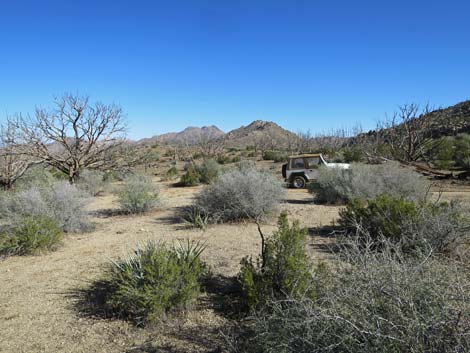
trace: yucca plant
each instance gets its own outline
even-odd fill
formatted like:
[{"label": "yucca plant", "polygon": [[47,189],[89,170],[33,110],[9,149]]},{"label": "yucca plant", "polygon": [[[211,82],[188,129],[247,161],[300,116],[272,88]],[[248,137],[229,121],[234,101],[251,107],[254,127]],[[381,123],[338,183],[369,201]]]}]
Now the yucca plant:
[{"label": "yucca plant", "polygon": [[130,319],[140,326],[157,320],[170,310],[187,307],[196,299],[200,291],[200,281],[206,272],[206,266],[200,257],[205,248],[202,243],[181,242],[173,246],[169,246],[161,242],[150,241],[143,246],[137,248],[133,255],[122,261],[112,262],[109,274],[109,279],[111,291],[108,296],[107,303],[119,315]]}]

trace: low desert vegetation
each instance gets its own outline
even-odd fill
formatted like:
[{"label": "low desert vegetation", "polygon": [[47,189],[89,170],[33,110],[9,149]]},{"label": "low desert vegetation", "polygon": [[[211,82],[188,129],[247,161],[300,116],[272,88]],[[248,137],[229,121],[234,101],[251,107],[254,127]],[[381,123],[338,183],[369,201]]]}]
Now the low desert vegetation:
[{"label": "low desert vegetation", "polygon": [[345,209],[341,210],[339,223],[343,230],[342,236],[353,238],[355,242],[360,243],[365,247],[378,250],[391,242],[398,247],[403,254],[426,254],[430,253],[455,257],[463,257],[466,243],[470,240],[470,224],[457,203],[432,203],[428,202],[416,203],[403,198],[381,195],[374,199],[367,200],[357,199],[350,200]]},{"label": "low desert vegetation", "polygon": [[0,211],[1,216],[10,224],[18,224],[22,222],[24,218],[30,217],[49,218],[54,220],[58,228],[66,232],[86,232],[93,228],[85,208],[89,201],[87,195],[76,187],[65,181],[59,181],[49,185],[41,186],[33,186],[27,189],[14,192],[9,192],[2,195],[2,199]]},{"label": "low desert vegetation", "polygon": [[46,250],[55,250],[57,247],[62,237],[62,231],[58,227],[55,220],[51,218],[43,216],[37,216],[33,217],[25,217],[17,221],[13,226],[4,227],[0,234],[0,256],[23,255],[31,255]]},{"label": "low desert vegetation", "polygon": [[153,209],[158,205],[159,199],[159,190],[153,183],[150,177],[138,174],[134,174],[125,179],[123,187],[117,193],[119,203],[123,212],[130,214],[139,214],[147,212]]},{"label": "low desert vegetation", "polygon": [[201,184],[210,184],[216,180],[221,170],[221,166],[215,160],[211,159],[207,159],[200,163],[196,164],[191,162],[185,169],[185,173],[180,180],[179,185],[184,186],[195,186]]},{"label": "low desert vegetation", "polygon": [[96,170],[85,170],[81,172],[77,183],[78,188],[84,191],[92,196],[96,196],[105,191],[108,184],[104,173]]},{"label": "low desert vegetation", "polygon": [[328,203],[332,204],[345,202],[352,199],[369,199],[374,198],[382,194],[393,196],[402,197],[408,200],[418,202],[423,201],[429,192],[430,184],[428,180],[419,174],[413,171],[402,167],[396,163],[390,162],[378,165],[352,164],[350,169],[330,168],[319,168],[319,174],[317,182],[309,185],[309,189],[314,195],[316,201],[320,203]]},{"label": "low desert vegetation", "polygon": [[285,153],[280,152],[276,151],[265,151],[263,154],[263,160],[271,160],[275,162],[276,163],[284,162],[288,159],[288,155]]},{"label": "low desert vegetation", "polygon": [[467,352],[470,348],[470,338],[468,334],[470,327],[470,280],[468,270],[457,263],[439,261],[432,257],[422,258],[418,261],[397,261],[396,256],[386,252],[350,256],[348,265],[330,273],[326,281],[318,280],[317,285],[324,288],[315,299],[305,298],[294,298],[272,302],[268,311],[259,312],[248,321],[242,335],[232,341],[232,352],[306,352],[342,352],[359,353],[418,352],[422,353]]},{"label": "low desert vegetation", "polygon": [[232,169],[220,175],[215,182],[205,187],[197,196],[193,206],[202,216],[206,217],[209,223],[219,223],[243,220],[243,219],[262,220],[274,213],[285,196],[285,190],[281,182],[268,172],[259,170],[255,168],[247,166]]},{"label": "low desert vegetation", "polygon": [[291,298],[314,298],[316,294],[313,278],[313,272],[306,246],[307,229],[301,227],[298,222],[289,223],[286,213],[282,213],[278,220],[278,230],[262,243],[262,253],[254,262],[251,257],[242,259],[242,266],[238,277],[241,284],[244,302],[250,311],[260,310],[268,305],[273,301]]},{"label": "low desert vegetation", "polygon": [[200,257],[205,248],[204,244],[185,242],[170,246],[160,242],[150,241],[146,244],[138,248],[133,255],[123,260],[112,263],[108,272],[109,291],[106,297],[106,303],[116,315],[129,319],[139,325],[143,325],[160,320],[171,310],[187,308],[198,297],[201,287],[201,282],[207,271],[207,267]]}]

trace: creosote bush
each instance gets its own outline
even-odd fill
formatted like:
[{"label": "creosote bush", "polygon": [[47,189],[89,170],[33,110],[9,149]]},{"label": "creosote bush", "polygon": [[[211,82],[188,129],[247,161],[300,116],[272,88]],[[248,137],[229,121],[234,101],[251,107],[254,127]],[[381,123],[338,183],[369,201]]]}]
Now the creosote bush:
[{"label": "creosote bush", "polygon": [[45,217],[53,219],[58,227],[66,232],[83,232],[91,230],[93,227],[84,208],[88,202],[88,196],[76,187],[70,184],[66,181],[60,181],[47,186],[41,187],[34,186],[30,188],[16,192],[6,193],[3,197],[0,208],[1,214],[9,224],[19,224],[24,218],[31,217]]},{"label": "creosote bush", "polygon": [[144,175],[135,174],[127,178],[124,182],[124,186],[118,193],[118,200],[123,211],[130,214],[138,214],[147,212],[153,209],[158,204],[159,198],[158,196],[159,192],[158,188],[153,184],[151,178]]},{"label": "creosote bush", "polygon": [[416,261],[398,261],[388,253],[357,255],[356,260],[332,273],[321,295],[313,300],[309,298],[293,298],[272,303],[269,310],[257,314],[247,323],[244,334],[233,342],[233,352],[287,352],[306,353],[317,352],[381,353],[398,352],[437,353],[462,353],[470,351],[470,284],[469,271],[457,263],[438,261],[433,257]]},{"label": "creosote bush", "polygon": [[208,159],[199,164],[192,163],[187,165],[185,174],[182,176],[179,184],[182,186],[194,186],[200,184],[200,183],[209,184],[215,181],[220,173],[221,167],[214,159]]},{"label": "creosote bush", "polygon": [[275,163],[284,162],[286,161],[288,157],[287,154],[276,151],[265,151],[262,156],[263,160],[273,160]]},{"label": "creosote bush", "polygon": [[271,174],[267,172],[258,170],[252,167],[240,167],[221,174],[215,182],[205,187],[196,198],[194,207],[198,208],[201,214],[207,216],[210,223],[236,221],[244,219],[263,219],[274,212],[285,195],[285,190],[280,182]]},{"label": "creosote bush", "polygon": [[166,180],[175,180],[178,175],[178,171],[176,167],[177,166],[171,166],[166,172],[164,178]]},{"label": "creosote bush", "polygon": [[84,191],[92,196],[96,196],[104,191],[107,185],[107,181],[105,177],[104,173],[96,170],[85,170],[81,172],[77,183],[78,188]]},{"label": "creosote bush", "polygon": [[315,288],[312,281],[312,267],[306,251],[306,244],[307,228],[301,228],[297,220],[290,225],[286,213],[281,213],[278,222],[278,230],[271,235],[265,242],[262,251],[256,262],[249,258],[243,258],[239,277],[245,302],[250,311],[266,307],[271,301],[284,299],[288,297],[308,297],[313,299],[315,295]]},{"label": "creosote bush", "polygon": [[417,173],[406,168],[402,168],[399,164],[393,162],[389,162],[381,165],[352,164],[350,169],[330,168],[323,167],[319,169],[319,175],[316,183],[310,184],[309,189],[314,194],[316,202],[325,203],[340,203],[352,199],[369,199],[374,198],[382,194],[386,194],[392,196],[402,197],[411,201],[419,202],[424,200],[429,190],[429,183],[424,177]]},{"label": "creosote bush", "polygon": [[129,319],[140,325],[156,321],[169,311],[173,309],[184,308],[191,304],[200,293],[200,282],[206,272],[206,264],[199,258],[205,247],[199,243],[193,243],[187,242],[172,246],[150,240],[146,245],[137,249],[133,255],[122,261],[112,263],[108,276],[110,287],[106,302],[118,315]]},{"label": "creosote bush", "polygon": [[187,166],[185,174],[182,175],[180,180],[179,185],[184,186],[195,186],[199,184],[200,182],[200,176],[196,167],[194,164],[191,164]]},{"label": "creosote bush", "polygon": [[55,250],[62,237],[62,231],[58,228],[54,219],[42,216],[37,216],[35,217],[26,217],[11,227],[7,227],[0,236],[0,255],[8,256],[9,255],[28,255],[36,253],[42,250]]},{"label": "creosote bush", "polygon": [[391,242],[400,247],[400,251],[406,254],[431,253],[461,257],[464,245],[470,238],[470,224],[463,214],[458,204],[454,203],[433,203],[425,202],[417,204],[401,198],[382,195],[377,198],[365,201],[358,199],[351,200],[345,209],[341,210],[339,223],[344,230],[343,236],[351,237],[363,245],[373,249],[381,249],[384,243]]}]

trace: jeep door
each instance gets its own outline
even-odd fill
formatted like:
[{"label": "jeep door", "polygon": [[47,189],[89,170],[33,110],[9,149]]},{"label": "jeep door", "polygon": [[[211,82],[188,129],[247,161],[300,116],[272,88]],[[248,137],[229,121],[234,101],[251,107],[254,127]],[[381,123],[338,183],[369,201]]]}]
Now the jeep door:
[{"label": "jeep door", "polygon": [[316,180],[318,177],[319,172],[319,168],[322,163],[320,157],[307,157],[309,158],[305,158],[306,172],[305,172],[309,180]]}]

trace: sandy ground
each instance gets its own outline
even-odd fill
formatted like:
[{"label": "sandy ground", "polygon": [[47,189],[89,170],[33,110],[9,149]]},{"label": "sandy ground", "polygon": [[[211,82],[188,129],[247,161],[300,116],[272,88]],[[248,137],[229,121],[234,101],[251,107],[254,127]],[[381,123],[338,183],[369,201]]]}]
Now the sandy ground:
[{"label": "sandy ground", "polygon": [[[94,316],[79,308],[81,290],[89,288],[95,280],[99,279],[110,259],[116,259],[130,253],[136,245],[150,239],[160,239],[170,242],[177,239],[205,240],[207,247],[204,256],[215,275],[233,276],[238,272],[240,261],[245,255],[257,255],[261,246],[255,224],[215,225],[204,231],[187,228],[174,217],[178,208],[188,204],[199,188],[174,188],[161,183],[163,204],[160,209],[144,216],[125,216],[117,214],[118,207],[112,194],[94,198],[89,210],[97,229],[91,233],[67,235],[58,251],[30,257],[10,257],[0,262],[0,352],[217,352],[220,339],[219,332],[229,320],[207,300],[209,294],[204,294],[194,308],[169,318],[155,327],[137,328],[125,321]],[[338,207],[314,205],[306,190],[289,190],[288,197],[282,207],[295,219],[311,229],[310,248],[313,258],[323,258],[329,256],[327,249],[332,240],[326,236],[315,235],[315,227],[332,224],[338,214]],[[267,234],[275,229],[276,219],[262,226]]]}]

